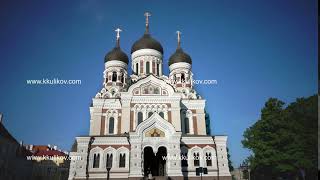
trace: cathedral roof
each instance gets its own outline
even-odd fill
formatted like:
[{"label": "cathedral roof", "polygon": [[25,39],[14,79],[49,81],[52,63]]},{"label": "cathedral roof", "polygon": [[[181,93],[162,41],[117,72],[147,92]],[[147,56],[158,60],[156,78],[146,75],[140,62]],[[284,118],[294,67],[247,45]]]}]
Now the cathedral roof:
[{"label": "cathedral roof", "polygon": [[118,47],[113,48],[111,51],[106,54],[105,58],[105,62],[113,60],[118,60],[123,62],[127,64],[128,64],[129,60],[128,61],[128,56],[122,51],[120,47],[116,46]]},{"label": "cathedral roof", "polygon": [[150,34],[149,33],[145,33],[141,38],[134,43],[132,47],[131,52],[132,53],[138,50],[143,49],[153,49],[158,51],[162,53],[163,55],[163,48],[162,46],[156,39],[152,38]]},{"label": "cathedral roof", "polygon": [[190,56],[181,49],[183,48],[178,47],[175,52],[174,55],[173,53],[169,59],[169,67],[172,64],[181,62],[185,62],[191,64],[192,64],[192,60]]}]

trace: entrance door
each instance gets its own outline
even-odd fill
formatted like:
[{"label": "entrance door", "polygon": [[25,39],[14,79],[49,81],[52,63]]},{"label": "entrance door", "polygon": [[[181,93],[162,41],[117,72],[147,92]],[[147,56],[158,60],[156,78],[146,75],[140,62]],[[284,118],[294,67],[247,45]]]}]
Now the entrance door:
[{"label": "entrance door", "polygon": [[152,173],[152,176],[165,176],[166,172],[166,159],[163,158],[167,156],[167,151],[165,147],[159,147],[157,154],[155,155],[151,147],[145,147],[144,150],[144,176],[148,176],[148,174]]}]

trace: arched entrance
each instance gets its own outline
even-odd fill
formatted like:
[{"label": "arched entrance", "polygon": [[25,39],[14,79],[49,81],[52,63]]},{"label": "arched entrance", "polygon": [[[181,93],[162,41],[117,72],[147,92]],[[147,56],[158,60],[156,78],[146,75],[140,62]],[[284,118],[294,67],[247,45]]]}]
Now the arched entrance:
[{"label": "arched entrance", "polygon": [[[134,165],[130,167],[130,177],[141,177],[146,176],[150,173],[154,176],[182,176],[182,173],[179,159],[170,159],[170,163],[161,157],[166,156],[171,156],[176,154],[180,154],[178,147],[180,146],[181,132],[176,131],[174,127],[171,123],[164,119],[157,113],[153,113],[151,116],[142,122],[137,126],[135,131],[129,133],[130,137],[131,149],[130,164]],[[173,164],[173,167],[168,165]],[[153,77],[152,75],[147,77]]]},{"label": "arched entrance", "polygon": [[163,146],[159,147],[157,152],[155,155],[152,148],[148,146],[144,148],[144,176],[148,176],[148,174],[152,173],[152,176],[165,176],[166,172],[166,159],[163,158],[167,156],[167,149],[164,147]]}]

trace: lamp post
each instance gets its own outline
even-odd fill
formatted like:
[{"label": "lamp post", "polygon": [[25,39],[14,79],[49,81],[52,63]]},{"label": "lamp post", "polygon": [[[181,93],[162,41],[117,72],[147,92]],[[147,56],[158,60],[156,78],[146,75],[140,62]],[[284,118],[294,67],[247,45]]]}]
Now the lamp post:
[{"label": "lamp post", "polygon": [[241,165],[240,163],[239,168],[239,176],[240,180],[242,179],[242,178]]},{"label": "lamp post", "polygon": [[248,180],[250,180],[251,179],[250,174],[250,170],[251,172],[249,165],[247,163],[243,163],[241,164],[240,165],[240,170],[243,171],[248,171]]},{"label": "lamp post", "polygon": [[109,180],[110,176],[110,173],[111,167],[108,166],[107,169],[107,180]]},{"label": "lamp post", "polygon": [[92,145],[95,139],[93,136],[91,136],[88,144],[87,155],[86,171],[86,180],[90,179],[89,178],[89,159],[90,153],[89,153],[91,149],[91,145]]}]

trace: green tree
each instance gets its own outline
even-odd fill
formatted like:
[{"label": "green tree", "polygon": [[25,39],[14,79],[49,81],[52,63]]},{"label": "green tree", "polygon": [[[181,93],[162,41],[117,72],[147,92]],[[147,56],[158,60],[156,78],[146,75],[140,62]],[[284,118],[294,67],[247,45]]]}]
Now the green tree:
[{"label": "green tree", "polygon": [[206,133],[207,135],[211,135],[210,119],[210,117],[209,113],[205,110],[205,117],[206,129]]},{"label": "green tree", "polygon": [[317,159],[318,155],[317,146],[317,137],[318,128],[317,124],[318,120],[318,105],[317,107],[318,99],[316,95],[308,98],[300,98],[295,102],[290,104],[286,109],[286,117],[288,125],[288,129],[293,136],[292,137],[287,145],[282,149],[287,152],[290,156],[288,163],[289,163],[296,169],[300,171],[305,171],[307,179],[313,179],[317,173]]},{"label": "green tree", "polygon": [[72,145],[71,150],[71,152],[77,152],[77,142],[76,139]]},{"label": "green tree", "polygon": [[265,104],[265,106],[261,111],[261,118],[252,126],[246,129],[242,143],[244,147],[250,149],[253,153],[251,157],[249,158],[250,166],[257,178],[262,179],[274,179],[281,176],[286,177],[294,177],[301,176],[303,170],[309,178],[313,178],[317,171],[317,96],[312,96],[308,98],[300,98],[295,102],[291,103],[288,107],[284,108],[284,102],[274,98],[270,98]]},{"label": "green tree", "polygon": [[227,148],[227,152],[228,164],[229,170],[232,171],[234,170],[234,168],[232,164],[232,162],[230,158],[231,156],[229,150],[229,148]]}]

